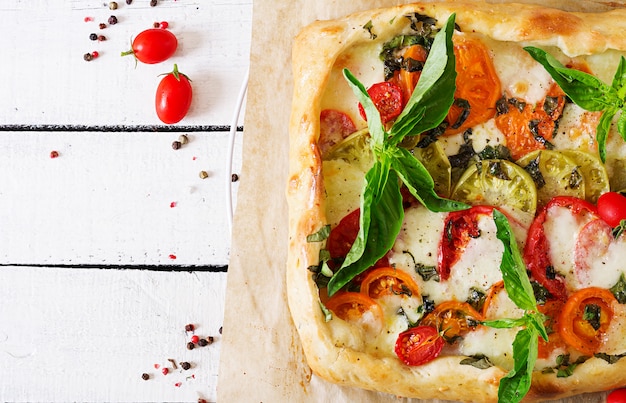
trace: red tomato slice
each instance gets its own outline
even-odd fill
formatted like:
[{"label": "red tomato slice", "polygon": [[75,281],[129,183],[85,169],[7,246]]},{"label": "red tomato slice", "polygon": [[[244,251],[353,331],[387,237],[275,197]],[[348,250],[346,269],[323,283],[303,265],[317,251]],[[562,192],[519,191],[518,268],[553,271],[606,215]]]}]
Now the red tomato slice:
[{"label": "red tomato slice", "polygon": [[605,256],[611,243],[614,239],[612,233],[612,228],[603,219],[594,219],[586,224],[581,230],[576,241],[574,252],[574,262],[575,274],[579,282],[584,283],[589,282],[589,269],[593,261],[600,259]]},{"label": "red tomato slice", "polygon": [[427,314],[420,323],[421,325],[434,327],[440,332],[444,339],[453,342],[455,338],[463,336],[476,327],[470,321],[483,321],[483,315],[475,310],[469,303],[450,300],[437,305],[434,310]]},{"label": "red tomato slice", "polygon": [[449,125],[445,133],[450,134],[460,133],[473,126],[485,122],[494,116],[496,112],[496,103],[502,95],[500,82],[487,47],[477,38],[467,36],[453,35],[457,74],[456,83],[455,100],[462,100],[468,102],[469,107],[465,108],[461,107],[456,103],[451,107],[446,119]]},{"label": "red tomato slice", "polygon": [[[610,290],[596,287],[589,287],[577,291],[568,298],[559,316],[558,323],[558,330],[561,337],[568,345],[586,355],[592,355],[597,352],[602,342],[603,337],[609,326],[613,316],[612,304],[617,301]],[[594,325],[586,315],[590,305],[599,308],[599,317]]]},{"label": "red tomato slice", "polygon": [[[353,244],[357,237],[360,226],[360,209],[356,209],[344,217],[335,228],[332,229],[327,240],[327,248],[330,254],[332,260],[340,260],[344,259],[352,247]],[[378,267],[389,266],[388,258],[384,255],[373,267]],[[333,263],[332,261],[329,264],[333,270]]]},{"label": "red tomato slice", "polygon": [[351,118],[346,113],[332,109],[324,109],[320,115],[320,134],[318,143],[322,154],[351,134],[356,131],[356,127]]},{"label": "red tomato slice", "polygon": [[326,307],[332,311],[338,317],[348,322],[357,323],[366,313],[370,313],[378,324],[382,324],[383,318],[383,311],[379,304],[373,299],[362,293],[341,291],[335,294],[325,302]]},{"label": "red tomato slice", "polygon": [[620,389],[616,389],[609,393],[607,397],[607,402],[605,403],[626,403],[626,388],[622,388]]},{"label": "red tomato slice", "polygon": [[438,248],[438,271],[441,282],[447,280],[450,275],[451,268],[459,259],[466,247],[470,239],[480,236],[478,225],[478,218],[484,215],[492,215],[493,207],[489,206],[474,206],[468,209],[449,213],[446,218],[444,224],[444,230]]},{"label": "red tomato slice", "polygon": [[440,336],[436,328],[429,326],[418,326],[409,329],[399,334],[395,346],[395,352],[399,359],[407,365],[412,366],[422,365],[431,361],[439,355],[445,343],[444,339]]},{"label": "red tomato slice", "polygon": [[565,286],[565,282],[562,276],[552,273],[553,268],[549,253],[549,241],[546,236],[544,230],[543,225],[546,219],[548,209],[553,206],[557,206],[569,208],[574,215],[587,213],[595,215],[596,211],[595,207],[591,204],[583,200],[569,196],[557,196],[550,200],[540,211],[535,218],[529,229],[523,255],[528,269],[534,279],[547,289],[553,298],[565,300],[567,295]]},{"label": "red tomato slice", "polygon": [[538,305],[538,309],[542,314],[546,315],[547,319],[544,323],[546,329],[554,330],[548,334],[548,339],[547,343],[542,337],[539,337],[538,352],[538,358],[548,358],[554,350],[566,348],[566,344],[561,337],[558,331],[558,321],[559,315],[563,308],[564,302],[561,300],[548,300],[544,305]]},{"label": "red tomato slice", "polygon": [[381,267],[368,271],[361,283],[360,291],[371,298],[376,299],[388,295],[397,295],[404,294],[408,296],[416,295],[419,296],[419,287],[412,277],[406,271],[391,267]]},{"label": "red tomato slice", "polygon": [[598,197],[597,205],[598,213],[603,220],[612,227],[615,227],[619,225],[621,220],[626,220],[626,197],[617,192],[607,192]]},{"label": "red tomato slice", "polygon": [[[371,86],[367,91],[376,107],[380,113],[382,123],[384,124],[396,118],[402,112],[404,105],[404,99],[401,87],[397,84],[390,82],[380,82]],[[361,117],[365,120],[367,120],[363,106],[359,103],[358,107]]]}]

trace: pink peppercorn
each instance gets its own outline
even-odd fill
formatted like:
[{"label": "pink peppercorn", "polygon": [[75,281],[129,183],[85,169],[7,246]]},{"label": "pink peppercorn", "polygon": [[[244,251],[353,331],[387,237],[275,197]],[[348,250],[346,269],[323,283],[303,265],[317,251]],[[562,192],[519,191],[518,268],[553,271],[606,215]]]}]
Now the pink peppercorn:
[{"label": "pink peppercorn", "polygon": [[50,158],[55,158],[59,157],[59,153],[58,152],[53,150],[53,151],[50,152]]},{"label": "pink peppercorn", "polygon": [[162,21],[161,23],[160,21],[159,27],[162,29],[167,29],[169,26],[168,22],[164,21]]},{"label": "pink peppercorn", "polygon": [[199,336],[195,335],[191,337],[191,342],[196,343],[198,343],[199,339]]},{"label": "pink peppercorn", "polygon": [[169,373],[169,369],[167,368],[163,368],[161,372],[162,372],[163,375],[167,375]]}]

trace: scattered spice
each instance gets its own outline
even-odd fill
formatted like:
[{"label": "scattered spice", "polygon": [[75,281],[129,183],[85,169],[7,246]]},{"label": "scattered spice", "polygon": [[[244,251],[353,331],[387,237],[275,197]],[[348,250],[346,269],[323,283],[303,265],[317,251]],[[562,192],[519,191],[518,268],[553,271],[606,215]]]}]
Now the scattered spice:
[{"label": "scattered spice", "polygon": [[103,35],[99,35],[97,38],[98,41],[106,41],[106,37]]},{"label": "scattered spice", "polygon": [[50,158],[55,158],[59,157],[59,153],[56,151],[54,150],[50,152]]},{"label": "scattered spice", "polygon": [[191,364],[188,362],[181,362],[180,365],[183,370],[189,370],[191,368]]},{"label": "scattered spice", "polygon": [[187,135],[182,134],[182,135],[179,136],[178,140],[182,145],[187,144],[189,140]]},{"label": "scattered spice", "polygon": [[93,59],[93,55],[90,53],[86,53],[83,55],[83,59],[86,61],[91,61]]},{"label": "scattered spice", "polygon": [[128,5],[132,4],[132,0],[126,0],[126,4]]},{"label": "scattered spice", "polygon": [[160,364],[154,364],[154,368],[157,369],[161,368],[160,367]]},{"label": "scattered spice", "polygon": [[94,59],[98,57],[99,56],[99,52],[95,51],[94,50],[91,54],[92,58]]},{"label": "scattered spice", "polygon": [[93,17],[87,16],[85,17],[84,18],[84,22],[89,22],[93,21]]},{"label": "scattered spice", "polygon": [[174,141],[172,144],[172,149],[177,150],[181,148],[182,144],[180,141]]},{"label": "scattered spice", "polygon": [[110,10],[114,10],[118,8],[118,6],[117,2],[113,2],[115,1],[109,3],[109,8]]},{"label": "scattered spice", "polygon": [[176,207],[177,203],[178,202],[173,201],[175,202],[171,202],[170,204],[170,208],[172,208]]},{"label": "scattered spice", "polygon": [[163,375],[167,375],[169,373],[169,369],[166,367],[164,367],[161,372],[162,372]]},{"label": "scattered spice", "polygon": [[191,337],[191,342],[194,343],[198,343],[199,341],[199,336],[195,335]]},{"label": "scattered spice", "polygon": [[206,346],[210,343],[207,341],[208,340],[203,338],[198,340],[197,344],[202,347]]},{"label": "scattered spice", "polygon": [[161,23],[160,21],[160,26],[158,26],[162,29],[167,29],[169,27],[169,23],[166,21],[162,21]]},{"label": "scattered spice", "polygon": [[208,172],[207,172],[203,170],[204,171],[200,171],[199,176],[201,179],[205,179],[208,178],[209,175]]},{"label": "scattered spice", "polygon": [[195,330],[195,326],[192,324],[187,324],[185,327],[185,331],[190,332],[194,331]]},{"label": "scattered spice", "polygon": [[231,176],[231,181],[233,182],[237,182],[239,180],[239,176],[237,174],[233,173]]},{"label": "scattered spice", "polygon": [[108,26],[104,23],[100,23],[99,26],[100,29],[104,29]]},{"label": "scattered spice", "polygon": [[108,22],[110,25],[114,25],[118,23],[118,20],[116,16],[115,15],[111,15],[108,20]]},{"label": "scattered spice", "polygon": [[175,360],[171,359],[168,359],[168,360],[172,365],[173,369],[176,370],[178,368],[176,363]]},{"label": "scattered spice", "polygon": [[154,22],[153,25],[154,28],[160,28],[160,23],[158,22]]},{"label": "scattered spice", "polygon": [[89,39],[93,41],[98,40],[98,35],[96,33],[92,33],[89,35]]},{"label": "scattered spice", "polygon": [[193,350],[195,348],[195,344],[191,342],[188,342],[187,345],[187,349],[189,350]]},{"label": "scattered spice", "polygon": [[214,337],[212,336],[208,336],[206,339],[206,340],[208,344],[212,344],[214,341]]},{"label": "scattered spice", "polygon": [[150,375],[147,373],[143,373],[142,375],[142,379],[145,380],[146,380],[150,379]]},{"label": "scattered spice", "polygon": [[172,254],[170,254],[169,257],[170,259],[174,260],[178,257],[176,255]]},{"label": "scattered spice", "polygon": [[220,327],[219,329],[219,333],[221,336],[222,332],[222,327]]},{"label": "scattered spice", "polygon": [[155,7],[157,4],[157,0],[151,0],[150,2],[150,6],[153,7]]},{"label": "scattered spice", "polygon": [[180,387],[182,384],[182,382],[178,382],[173,385],[176,387]]},{"label": "scattered spice", "polygon": [[206,399],[200,398],[198,399],[198,403],[208,403]]}]

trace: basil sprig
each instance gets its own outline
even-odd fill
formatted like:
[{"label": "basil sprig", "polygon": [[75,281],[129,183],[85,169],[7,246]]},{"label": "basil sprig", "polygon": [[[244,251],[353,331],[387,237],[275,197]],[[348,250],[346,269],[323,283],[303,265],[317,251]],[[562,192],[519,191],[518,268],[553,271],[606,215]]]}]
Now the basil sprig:
[{"label": "basil sprig", "polygon": [[587,111],[598,111],[602,112],[596,131],[596,139],[598,143],[599,154],[603,163],[606,159],[606,142],[611,123],[618,111],[622,112],[617,122],[617,128],[621,137],[626,141],[626,59],[622,56],[611,85],[607,84],[590,74],[563,66],[558,60],[543,50],[535,47],[527,47],[523,48],[537,61],[541,64],[573,102]]},{"label": "basil sprig", "polygon": [[497,231],[496,235],[504,246],[502,261],[500,266],[505,288],[509,297],[519,308],[524,310],[525,314],[521,318],[511,319],[498,319],[490,321],[484,321],[483,324],[495,328],[511,328],[521,326],[513,342],[513,351],[514,367],[508,374],[501,379],[498,392],[498,397],[500,402],[516,403],[522,400],[530,388],[532,380],[532,374],[538,352],[538,337],[540,336],[547,341],[548,335],[544,325],[545,317],[537,310],[537,304],[524,262],[516,242],[513,232],[505,215],[498,210],[494,208],[493,215]]},{"label": "basil sprig", "polygon": [[419,134],[438,126],[446,116],[454,98],[456,74],[452,40],[455,15],[452,14],[443,28],[435,37],[432,47],[416,87],[402,112],[388,132],[382,123],[380,115],[364,86],[346,68],[342,73],[364,109],[371,138],[370,144],[375,161],[372,167],[366,174],[360,201],[360,226],[357,238],[342,265],[334,274],[328,284],[328,294],[332,295],[381,258],[391,249],[400,231],[404,216],[400,184],[401,180],[416,198],[432,211],[452,211],[467,208],[466,204],[441,198],[435,193],[433,179],[421,163],[407,150],[398,146],[405,137]]}]

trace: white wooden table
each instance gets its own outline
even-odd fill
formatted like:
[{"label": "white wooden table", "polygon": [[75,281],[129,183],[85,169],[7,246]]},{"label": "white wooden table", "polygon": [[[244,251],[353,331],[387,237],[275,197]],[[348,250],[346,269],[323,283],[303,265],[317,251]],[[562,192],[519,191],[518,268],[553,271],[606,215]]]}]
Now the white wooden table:
[{"label": "white wooden table", "polygon": [[[215,401],[230,238],[229,205],[236,202],[237,182],[231,183],[231,172],[240,172],[243,111],[231,132],[249,63],[252,0],[160,0],[151,8],[149,0],[117,1],[119,9],[110,11],[107,0],[0,1],[0,301],[0,401]],[[171,71],[174,63],[192,79],[194,93],[191,111],[178,125],[166,126],[159,121],[154,110],[154,97],[160,74]],[[130,48],[130,39],[159,21],[167,21],[180,44],[172,59],[157,65],[138,64],[119,53]],[[193,333],[184,331],[187,324],[194,324],[199,337],[215,336],[214,344],[189,350],[186,345]],[[184,133],[191,140],[177,151],[170,144]],[[97,50],[99,56],[88,63],[83,54]],[[106,35],[106,41],[90,41],[89,34]],[[119,18],[116,25],[106,23],[111,14]],[[184,360],[192,365],[187,371],[179,366]],[[232,143],[234,148],[232,164],[229,158]],[[201,180],[200,170],[210,174]]]}]

